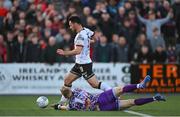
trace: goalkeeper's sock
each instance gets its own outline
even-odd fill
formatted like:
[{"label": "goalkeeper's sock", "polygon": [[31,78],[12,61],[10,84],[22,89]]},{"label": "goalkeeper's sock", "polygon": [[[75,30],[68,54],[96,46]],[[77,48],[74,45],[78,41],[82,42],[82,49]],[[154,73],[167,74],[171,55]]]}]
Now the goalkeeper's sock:
[{"label": "goalkeeper's sock", "polygon": [[104,82],[99,82],[99,87],[98,88],[104,91],[106,91],[110,89],[112,89],[109,85]]},{"label": "goalkeeper's sock", "polygon": [[132,84],[124,86],[122,91],[123,93],[130,92],[131,92],[138,88],[138,85],[136,84]]},{"label": "goalkeeper's sock", "polygon": [[155,101],[154,98],[138,98],[140,99],[135,99],[134,101],[135,105],[141,105]]}]

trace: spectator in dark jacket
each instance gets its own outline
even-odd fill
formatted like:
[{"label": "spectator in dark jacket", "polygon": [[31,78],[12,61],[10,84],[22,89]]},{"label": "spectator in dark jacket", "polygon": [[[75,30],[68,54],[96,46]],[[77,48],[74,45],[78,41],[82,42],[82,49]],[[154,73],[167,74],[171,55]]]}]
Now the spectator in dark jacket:
[{"label": "spectator in dark jacket", "polygon": [[158,45],[155,51],[152,56],[153,62],[154,63],[165,63],[167,58],[167,54],[166,54],[165,50],[164,50],[162,45]]},{"label": "spectator in dark jacket", "polygon": [[32,36],[31,41],[28,43],[27,48],[27,53],[26,62],[41,62],[42,60],[42,50],[38,42],[38,37],[36,36]]},{"label": "spectator in dark jacket", "polygon": [[94,61],[97,62],[109,62],[110,60],[110,47],[108,43],[107,44],[107,40],[106,36],[102,36],[101,35],[100,40],[96,45],[94,49]]},{"label": "spectator in dark jacket", "polygon": [[47,48],[45,50],[44,55],[44,59],[43,57],[44,61],[45,62],[51,64],[55,63],[57,60],[57,53],[56,55],[57,46],[55,42],[56,42],[55,38],[54,37],[50,37],[48,43]]},{"label": "spectator in dark jacket", "polygon": [[123,26],[120,27],[119,32],[120,36],[124,36],[127,40],[127,43],[130,45],[134,45],[135,39],[136,39],[135,34],[136,33],[134,29],[136,28],[131,27],[130,19],[129,18],[125,18],[123,22]]},{"label": "spectator in dark jacket", "polygon": [[113,34],[112,37],[112,42],[110,44],[110,61],[113,62],[118,62],[118,56],[117,58],[118,52],[119,43],[118,45],[119,38],[118,34]]},{"label": "spectator in dark jacket", "polygon": [[152,58],[151,60],[152,56],[151,58],[152,55],[148,46],[144,45],[143,45],[138,53],[135,53],[133,59],[135,59],[131,62],[135,63],[134,62],[146,64],[152,62]]},{"label": "spectator in dark jacket", "polygon": [[119,40],[118,45],[119,43],[117,55],[118,61],[118,62],[125,63],[123,62],[128,62],[128,45],[126,40],[125,37],[120,37]]},{"label": "spectator in dark jacket", "polygon": [[7,34],[6,39],[7,37],[6,41],[7,39],[7,62],[14,62],[15,60],[15,55],[16,57],[15,50],[15,45],[16,41],[14,35],[15,34],[11,31],[7,32]]},{"label": "spectator in dark jacket", "polygon": [[17,37],[18,40],[16,44],[15,45],[15,61],[13,62],[21,62],[19,63],[24,62],[25,62],[26,58],[27,47],[25,42],[25,38],[23,33],[19,33]]},{"label": "spectator in dark jacket", "polygon": [[112,40],[111,39],[112,35],[115,31],[115,24],[108,13],[107,12],[103,12],[105,13],[102,13],[101,18],[103,19],[99,22],[99,26],[102,31],[102,33],[106,36],[108,40],[106,41],[111,42]]},{"label": "spectator in dark jacket", "polygon": [[151,46],[149,42],[149,40],[147,40],[147,38],[145,34],[144,33],[140,33],[137,38],[135,43],[133,49],[131,49],[130,54],[130,60],[132,60],[135,54],[136,54],[141,51],[141,47],[143,46],[147,46],[148,47],[150,52],[151,52]]}]

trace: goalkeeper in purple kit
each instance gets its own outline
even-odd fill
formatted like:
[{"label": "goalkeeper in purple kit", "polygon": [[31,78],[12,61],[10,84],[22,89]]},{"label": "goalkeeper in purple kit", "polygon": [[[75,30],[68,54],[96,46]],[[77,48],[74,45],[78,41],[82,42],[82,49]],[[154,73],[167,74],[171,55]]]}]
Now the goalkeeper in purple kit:
[{"label": "goalkeeper in purple kit", "polygon": [[61,90],[62,94],[65,98],[69,99],[69,102],[67,106],[63,106],[59,104],[53,105],[54,108],[58,110],[68,110],[87,111],[110,111],[121,110],[126,109],[133,106],[137,106],[145,104],[156,101],[166,101],[164,97],[162,95],[158,94],[157,94],[153,97],[147,98],[131,99],[125,100],[121,100],[120,97],[123,93],[126,93],[134,91],[136,89],[141,89],[145,88],[147,84],[151,79],[151,78],[148,74],[143,81],[141,83],[137,84],[133,84],[127,85],[123,87],[116,87],[99,94],[93,95],[81,89],[77,89],[71,90],[69,87],[63,86]]}]

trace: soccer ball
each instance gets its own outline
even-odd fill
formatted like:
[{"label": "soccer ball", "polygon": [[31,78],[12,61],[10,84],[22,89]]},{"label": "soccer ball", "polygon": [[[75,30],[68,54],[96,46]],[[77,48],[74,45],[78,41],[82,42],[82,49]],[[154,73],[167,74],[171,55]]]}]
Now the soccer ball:
[{"label": "soccer ball", "polygon": [[44,108],[48,106],[49,102],[48,98],[44,96],[39,96],[41,97],[38,97],[36,101],[37,105],[41,108]]}]

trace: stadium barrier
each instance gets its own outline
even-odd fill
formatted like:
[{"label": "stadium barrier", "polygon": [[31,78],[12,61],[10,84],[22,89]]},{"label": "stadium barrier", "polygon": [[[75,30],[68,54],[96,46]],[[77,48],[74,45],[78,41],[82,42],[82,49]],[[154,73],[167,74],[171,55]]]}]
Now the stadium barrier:
[{"label": "stadium barrier", "polygon": [[147,89],[137,90],[137,92],[141,92],[146,93],[146,92],[151,93],[157,92],[170,93],[174,93],[172,92],[179,93],[180,91],[180,64],[137,64],[135,65],[131,65],[130,71],[131,73],[131,83],[137,83],[141,81],[146,75],[147,74],[151,75],[152,79],[150,83],[149,82]]},{"label": "stadium barrier", "polygon": [[[0,64],[0,95],[9,95],[16,94],[14,95],[20,94],[24,95],[28,94],[52,94],[52,95],[60,93],[59,89],[63,84],[64,77],[67,72],[71,69],[74,64],[56,64],[52,65],[44,64],[19,64],[13,63],[15,64]],[[122,85],[129,84],[130,82],[130,64],[124,64],[116,63],[118,64],[108,63],[94,63],[93,68],[93,70],[99,80],[107,83],[113,87],[118,85]],[[97,90],[93,88],[82,78],[79,79],[73,83],[73,86],[76,87],[82,88],[92,93],[97,93],[102,91],[98,90]]]}]

